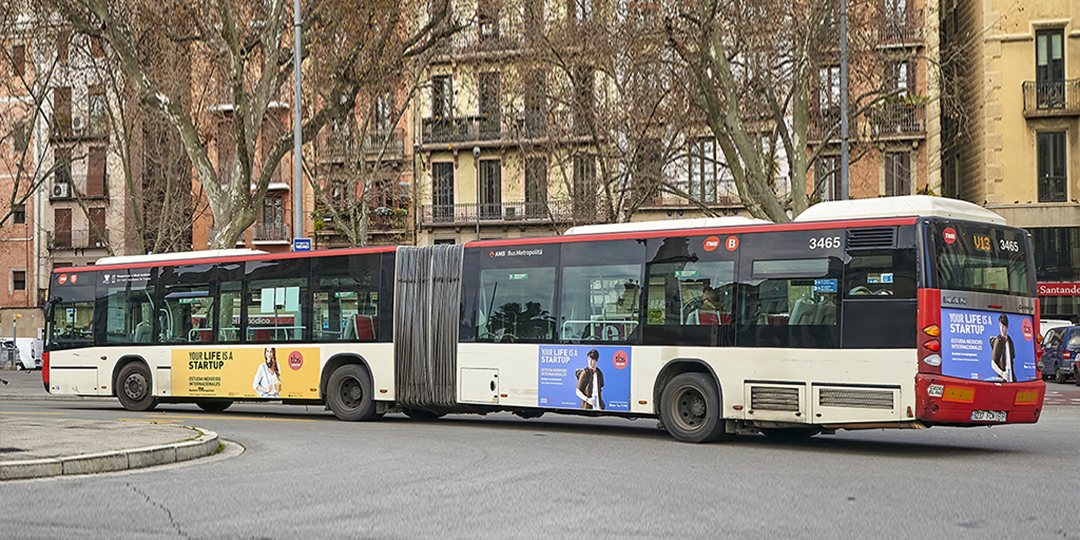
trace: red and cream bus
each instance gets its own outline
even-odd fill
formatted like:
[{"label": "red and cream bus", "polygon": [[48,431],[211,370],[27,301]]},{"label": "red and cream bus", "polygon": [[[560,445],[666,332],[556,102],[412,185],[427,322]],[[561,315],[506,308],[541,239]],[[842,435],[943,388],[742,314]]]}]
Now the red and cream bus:
[{"label": "red and cream bus", "polygon": [[395,411],[415,417],[507,411],[529,418],[546,413],[655,418],[676,440],[698,442],[758,432],[773,436],[806,436],[846,429],[992,425],[1037,422],[1046,389],[1035,370],[1038,309],[1030,236],[976,205],[926,196],[818,204],[788,225],[733,218],[582,227],[558,237],[478,241],[455,246],[361,248],[297,253],[212,252],[104,259],[94,266],[55,270],[47,310],[45,385],[50,393],[116,396],[128,410],[149,410],[159,403],[190,402],[217,412],[240,400],[325,405],[343,420],[371,420]]}]

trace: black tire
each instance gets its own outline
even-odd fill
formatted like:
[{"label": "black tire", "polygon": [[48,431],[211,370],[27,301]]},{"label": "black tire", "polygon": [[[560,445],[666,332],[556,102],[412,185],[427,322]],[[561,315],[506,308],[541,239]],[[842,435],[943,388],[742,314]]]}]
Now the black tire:
[{"label": "black tire", "polygon": [[340,419],[346,421],[363,421],[377,418],[376,409],[373,397],[373,385],[369,372],[364,366],[356,364],[348,364],[339,367],[330,375],[326,391],[326,401],[332,412]]},{"label": "black tire", "polygon": [[233,400],[206,400],[196,402],[196,405],[201,409],[207,412],[217,413],[222,412],[229,408],[233,404]]},{"label": "black tire", "polygon": [[1064,373],[1059,366],[1055,365],[1054,376],[1054,381],[1059,384],[1064,384],[1067,380],[1067,374]]},{"label": "black tire", "polygon": [[117,380],[116,394],[123,407],[128,410],[137,411],[149,411],[155,408],[158,402],[152,393],[152,380],[148,370],[141,362],[133,362],[124,366],[120,371]]},{"label": "black tire", "polygon": [[661,398],[660,414],[662,422],[668,432],[677,440],[683,442],[697,443],[717,440],[724,435],[724,423],[720,420],[721,402],[719,392],[712,378],[704,374],[691,372],[678,375],[673,378],[665,385]]},{"label": "black tire", "polygon": [[1076,364],[1074,364],[1074,368],[1073,372],[1074,382],[1076,386],[1080,386],[1080,373],[1077,373]]},{"label": "black tire", "polygon": [[411,419],[419,421],[433,421],[445,416],[446,412],[437,412],[424,409],[411,409],[407,408],[402,411],[405,415]]},{"label": "black tire", "polygon": [[796,427],[794,428],[775,428],[761,429],[761,433],[771,439],[792,441],[797,440],[807,439],[819,434],[821,430],[815,427]]}]

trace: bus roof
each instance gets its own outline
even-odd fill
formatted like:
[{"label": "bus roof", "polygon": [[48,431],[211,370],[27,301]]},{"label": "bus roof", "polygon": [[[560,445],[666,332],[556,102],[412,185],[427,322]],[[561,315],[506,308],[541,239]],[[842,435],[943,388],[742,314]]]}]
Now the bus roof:
[{"label": "bus roof", "polygon": [[955,199],[918,195],[824,202],[814,205],[795,218],[795,222],[806,222],[906,216],[931,217],[939,217],[1006,225],[1006,220],[998,214],[972,203]]},{"label": "bus roof", "polygon": [[100,266],[105,265],[124,265],[157,262],[180,261],[191,259],[197,259],[268,254],[266,251],[249,249],[223,249],[219,250],[211,250],[184,252],[165,253],[142,255],[118,256],[99,258],[94,265]]},{"label": "bus roof", "polygon": [[564,234],[569,235],[637,232],[669,230],[699,229],[759,224],[771,224],[771,222],[763,220],[743,217],[716,217],[706,218],[650,221],[577,226],[569,228]]}]

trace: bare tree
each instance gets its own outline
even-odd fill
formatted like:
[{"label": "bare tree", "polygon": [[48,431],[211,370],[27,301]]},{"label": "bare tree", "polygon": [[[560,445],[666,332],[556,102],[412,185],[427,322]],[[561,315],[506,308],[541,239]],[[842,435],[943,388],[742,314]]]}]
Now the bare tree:
[{"label": "bare tree", "polygon": [[[256,221],[269,185],[284,155],[292,149],[291,135],[281,131],[270,140],[259,141],[275,104],[288,94],[282,91],[292,75],[291,2],[280,0],[179,0],[162,4],[128,0],[48,0],[52,7],[79,32],[105,41],[118,59],[118,65],[131,86],[132,96],[161,116],[177,132],[205,193],[214,222],[210,243],[213,248],[233,247],[243,231]],[[402,2],[379,0],[357,4],[318,0],[309,2],[302,17],[303,42],[325,54],[308,55],[305,70],[324,99],[311,101],[302,129],[304,142],[311,141],[326,122],[353,108],[360,89],[370,74],[388,63],[420,53],[454,28],[447,16],[449,1],[436,0],[429,5],[424,25],[406,25]],[[188,65],[170,66],[182,75],[217,83],[221,92],[210,99],[177,100],[169,95],[162,80],[167,66],[156,72],[148,68],[150,43],[137,39],[153,27],[175,44],[184,44],[190,58]],[[399,56],[385,56],[388,43],[402,43]],[[212,154],[217,154],[218,168],[213,165]],[[225,105],[229,114],[220,115]]]}]

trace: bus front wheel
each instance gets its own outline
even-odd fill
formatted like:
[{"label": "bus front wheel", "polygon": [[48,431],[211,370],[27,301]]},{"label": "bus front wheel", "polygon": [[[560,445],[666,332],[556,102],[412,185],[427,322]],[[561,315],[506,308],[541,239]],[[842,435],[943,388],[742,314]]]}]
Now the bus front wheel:
[{"label": "bus front wheel", "polygon": [[124,366],[119,373],[117,395],[123,407],[128,410],[137,411],[148,411],[154,409],[158,401],[153,397],[151,380],[148,370],[141,363],[133,362]]},{"label": "bus front wheel", "polygon": [[362,421],[377,418],[375,404],[373,400],[372,383],[370,376],[366,368],[357,364],[347,364],[337,368],[331,375],[327,385],[326,400],[331,410],[339,419],[347,421]]},{"label": "bus front wheel", "polygon": [[719,439],[724,434],[724,425],[720,418],[720,395],[715,383],[710,377],[701,373],[691,372],[675,376],[665,385],[661,398],[660,416],[665,428],[675,439],[683,442],[700,443]]}]

